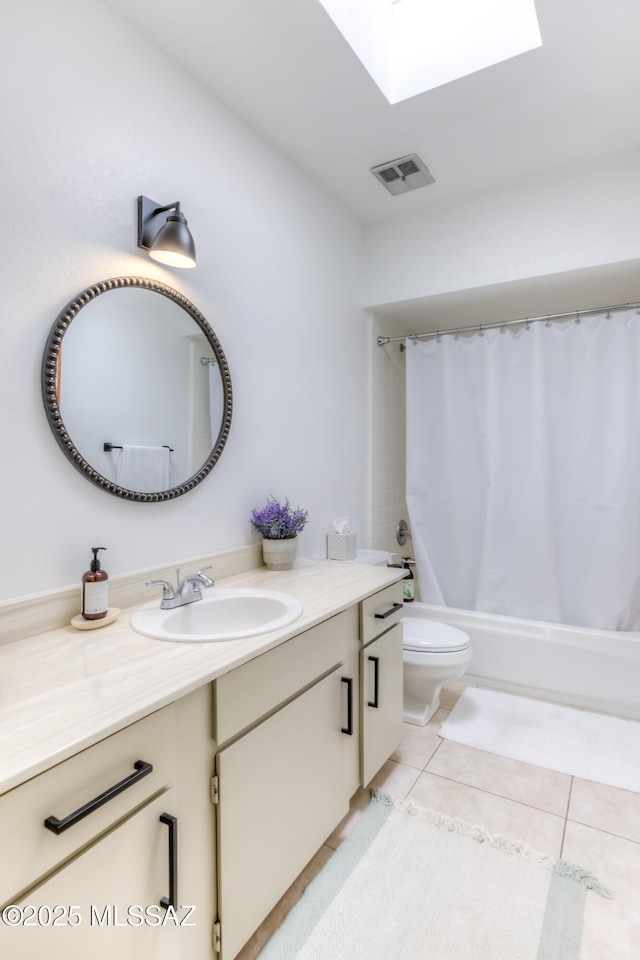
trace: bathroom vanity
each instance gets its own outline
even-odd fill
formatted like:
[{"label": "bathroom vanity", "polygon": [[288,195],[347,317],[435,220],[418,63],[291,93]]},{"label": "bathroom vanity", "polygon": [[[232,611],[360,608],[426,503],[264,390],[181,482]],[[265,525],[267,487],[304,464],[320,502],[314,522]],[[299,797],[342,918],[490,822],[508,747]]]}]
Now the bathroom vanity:
[{"label": "bathroom vanity", "polygon": [[[0,784],[0,812],[6,826],[0,881],[0,904],[13,906],[0,924],[0,951],[19,960],[51,954],[53,944],[67,959],[118,955],[123,960],[233,958],[346,813],[354,791],[367,784],[399,743],[402,726],[402,587],[398,571],[326,561],[276,575],[254,570],[225,580],[224,586],[277,586],[302,600],[304,614],[287,628],[258,637],[210,644],[170,643],[141,637],[130,630],[126,610],[115,625],[79,637],[66,627],[0,647]],[[13,719],[13,752],[5,721]],[[39,665],[39,681],[29,672]]]}]

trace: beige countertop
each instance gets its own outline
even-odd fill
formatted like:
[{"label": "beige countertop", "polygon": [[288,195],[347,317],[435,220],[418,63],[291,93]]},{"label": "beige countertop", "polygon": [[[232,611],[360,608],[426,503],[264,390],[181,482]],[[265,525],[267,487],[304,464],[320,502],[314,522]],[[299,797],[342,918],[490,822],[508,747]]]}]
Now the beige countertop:
[{"label": "beige countertop", "polygon": [[337,562],[299,560],[290,572],[271,572],[263,568],[217,581],[219,586],[272,589],[292,594],[303,603],[303,615],[288,627],[255,637],[240,640],[206,643],[165,642],[143,637],[129,628],[130,615],[141,606],[123,609],[115,623],[96,630],[82,632],[68,626],[0,646],[0,794],[135,721],[168,704],[404,577],[404,570]]}]

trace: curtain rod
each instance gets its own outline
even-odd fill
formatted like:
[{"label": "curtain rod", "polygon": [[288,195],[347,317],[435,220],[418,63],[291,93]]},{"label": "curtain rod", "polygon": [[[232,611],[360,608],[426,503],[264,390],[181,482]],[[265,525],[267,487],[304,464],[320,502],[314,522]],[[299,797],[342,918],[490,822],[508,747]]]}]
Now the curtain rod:
[{"label": "curtain rod", "polygon": [[466,326],[462,326],[446,330],[440,330],[416,334],[409,334],[401,336],[387,337],[381,336],[377,337],[377,345],[381,346],[398,341],[429,339],[449,335],[499,328],[503,328],[520,324],[526,324],[543,321],[548,322],[556,320],[573,318],[577,319],[583,316],[605,313],[635,308],[640,308],[640,302],[632,302],[623,304],[580,310],[537,317],[529,317],[513,320]]}]

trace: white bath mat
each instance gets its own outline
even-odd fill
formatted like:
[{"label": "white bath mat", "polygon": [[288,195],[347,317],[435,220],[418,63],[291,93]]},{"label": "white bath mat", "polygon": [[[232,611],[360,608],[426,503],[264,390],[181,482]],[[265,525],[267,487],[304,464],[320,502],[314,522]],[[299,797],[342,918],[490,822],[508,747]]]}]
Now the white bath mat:
[{"label": "white bath mat", "polygon": [[446,739],[495,754],[604,784],[622,788],[640,793],[640,722],[617,718],[480,688],[467,688],[440,729],[440,735]]}]

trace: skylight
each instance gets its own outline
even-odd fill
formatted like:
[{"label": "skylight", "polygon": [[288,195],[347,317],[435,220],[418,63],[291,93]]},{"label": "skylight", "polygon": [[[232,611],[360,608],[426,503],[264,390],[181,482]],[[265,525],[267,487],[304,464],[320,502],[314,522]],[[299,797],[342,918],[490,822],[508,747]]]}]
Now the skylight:
[{"label": "skylight", "polygon": [[319,0],[329,15],[390,103],[395,103],[541,46],[541,40],[534,0]]}]

